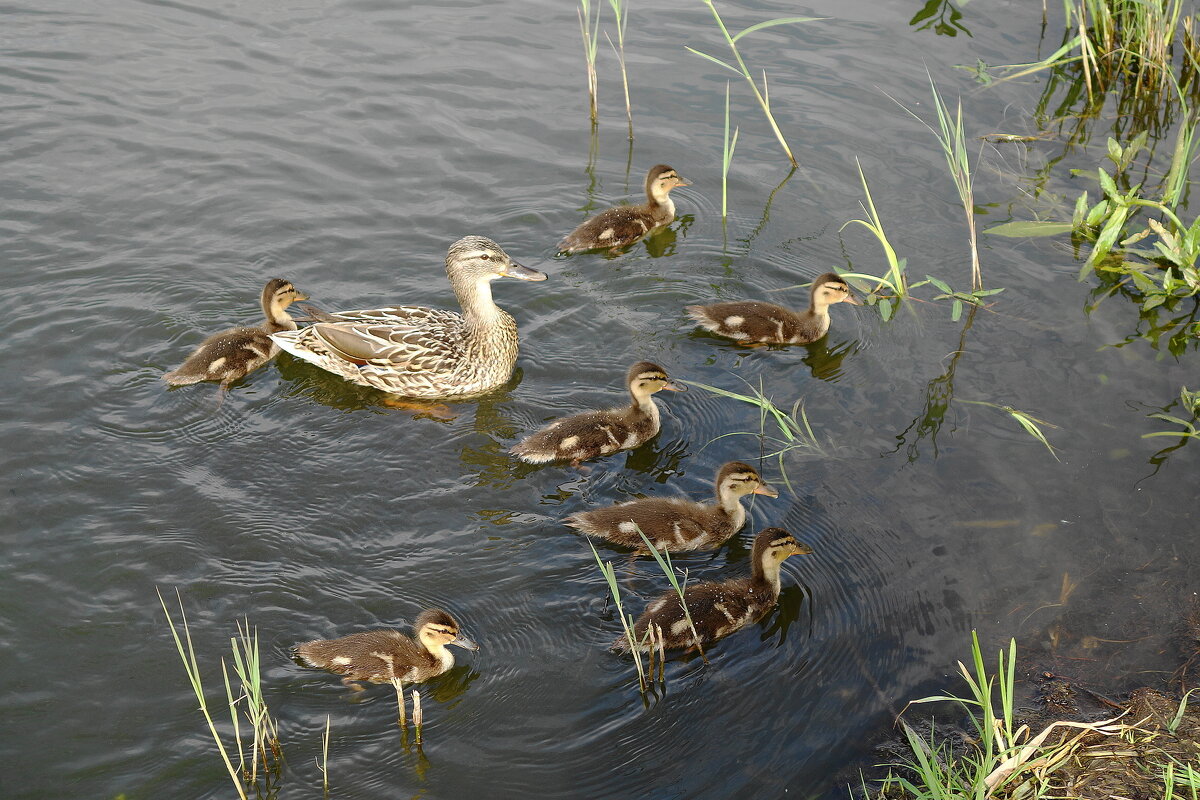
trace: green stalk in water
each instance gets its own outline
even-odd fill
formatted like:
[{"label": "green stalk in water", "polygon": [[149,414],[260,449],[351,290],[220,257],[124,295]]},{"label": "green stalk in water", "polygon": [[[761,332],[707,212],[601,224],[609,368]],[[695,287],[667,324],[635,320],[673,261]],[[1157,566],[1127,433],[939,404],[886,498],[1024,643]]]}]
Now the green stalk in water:
[{"label": "green stalk in water", "polygon": [[609,0],[609,4],[614,12],[618,37],[617,45],[614,46],[606,31],[606,37],[617,55],[621,71],[628,125],[628,137],[630,141],[634,139],[631,106],[624,48],[624,34],[626,29],[628,10],[628,0]]},{"label": "green stalk in water", "polygon": [[793,167],[799,165],[791,150],[771,111],[766,72],[763,69],[763,84],[761,90],[747,67],[737,46],[737,41],[749,34],[759,30],[780,25],[815,21],[822,18],[802,17],[793,17],[772,19],[752,25],[735,35],[731,35],[712,0],[703,0],[710,10],[737,63],[736,67],[713,56],[689,47],[685,48],[692,53],[743,76],[751,88],[773,132]]},{"label": "green stalk in water", "polygon": [[727,181],[730,167],[737,141],[740,128],[735,127],[731,141],[729,130],[729,108],[730,86],[727,81],[724,114],[724,132],[723,155],[722,184],[722,220],[727,219]]},{"label": "green stalk in water", "polygon": [[598,115],[597,108],[597,93],[598,89],[596,68],[595,64],[600,26],[600,7],[597,0],[596,11],[594,17],[591,13],[591,0],[580,0],[580,6],[577,10],[586,65],[589,100],[590,119],[593,126],[597,124]]}]

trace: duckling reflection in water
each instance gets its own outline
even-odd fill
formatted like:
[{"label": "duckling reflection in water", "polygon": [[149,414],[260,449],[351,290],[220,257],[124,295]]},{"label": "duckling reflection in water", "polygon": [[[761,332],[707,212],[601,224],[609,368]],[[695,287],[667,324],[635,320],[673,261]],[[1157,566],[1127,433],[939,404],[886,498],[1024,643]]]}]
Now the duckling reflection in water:
[{"label": "duckling reflection in water", "polygon": [[687,306],[685,310],[703,329],[747,346],[767,344],[805,344],[817,341],[827,333],[830,323],[829,308],[832,304],[846,302],[855,305],[861,305],[844,280],[834,273],[826,273],[816,278],[811,285],[809,309],[798,313],[778,305],[756,301],[739,301]]},{"label": "duckling reflection in water", "polygon": [[655,229],[671,223],[675,217],[675,207],[668,193],[674,188],[688,185],[672,167],[660,164],[648,170],[645,185],[647,201],[643,204],[610,208],[587,220],[560,241],[559,251],[570,253],[607,248],[612,254],[643,239]]},{"label": "duckling reflection in water", "polygon": [[266,320],[260,326],[229,329],[210,336],[199,345],[180,367],[163,375],[163,380],[175,387],[205,381],[219,381],[222,394],[232,384],[265,364],[278,354],[280,348],[269,338],[272,333],[297,330],[297,324],[285,311],[293,302],[308,299],[287,280],[277,278],[269,281],[263,289],[260,302]]},{"label": "duckling reflection in water", "polygon": [[414,625],[415,639],[393,629],[382,629],[358,633],[337,639],[311,641],[297,645],[294,652],[297,660],[305,666],[330,671],[344,676],[343,683],[357,691],[364,689],[357,681],[376,683],[419,683],[444,673],[455,665],[454,655],[446,646],[451,645],[477,651],[479,646],[461,633],[459,624],[451,614],[439,609],[428,609],[419,615]]},{"label": "duckling reflection in water", "polygon": [[645,545],[639,532],[643,533],[656,549],[675,552],[719,547],[745,525],[747,514],[740,500],[749,493],[778,498],[778,492],[768,485],[754,468],[742,462],[732,461],[722,466],[715,479],[717,503],[711,506],[684,498],[647,498],[630,501],[606,508],[576,513],[566,518],[565,524],[591,536],[601,537],[615,544],[644,551]]},{"label": "duckling reflection in water", "polygon": [[511,448],[510,452],[530,463],[545,463],[553,461],[568,461],[575,467],[583,461],[638,447],[657,435],[660,429],[660,412],[651,395],[665,389],[676,392],[687,391],[685,386],[671,382],[663,368],[650,362],[638,362],[628,370],[626,384],[633,401],[629,407],[583,413],[558,420],[530,435]]},{"label": "duckling reflection in water", "polygon": [[[652,601],[634,624],[634,637],[641,652],[648,652],[651,646],[648,632],[652,626],[661,631],[664,647],[670,649],[704,647],[759,620],[777,604],[780,592],[781,563],[792,555],[813,553],[812,549],[781,528],[766,528],[756,536],[753,547],[750,577],[718,582],[699,583],[684,589],[684,602],[693,623],[690,627],[678,594],[671,590]],[[614,642],[611,649],[618,651],[629,651],[629,642],[623,637]]]}]

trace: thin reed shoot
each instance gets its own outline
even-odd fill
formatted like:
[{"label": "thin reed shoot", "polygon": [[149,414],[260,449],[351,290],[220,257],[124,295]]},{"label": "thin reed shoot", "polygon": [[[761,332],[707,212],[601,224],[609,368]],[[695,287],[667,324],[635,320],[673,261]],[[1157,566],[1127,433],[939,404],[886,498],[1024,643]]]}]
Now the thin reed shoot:
[{"label": "thin reed shoot", "polygon": [[[869,219],[852,219],[845,223],[840,230],[844,230],[849,225],[856,223],[864,227],[874,235],[884,251],[888,264],[888,271],[884,277],[880,277],[855,273],[844,273],[841,277],[855,277],[875,281],[876,285],[866,297],[867,304],[877,304],[884,321],[888,321],[899,306],[900,301],[908,295],[908,288],[906,274],[906,259],[898,257],[888,238],[881,219],[876,208],[866,179],[860,163],[856,156],[856,163],[866,199],[865,203],[860,201],[860,206]],[[893,293],[891,298],[879,297],[876,292],[883,286],[887,286]]]},{"label": "thin reed shoot", "polygon": [[[815,435],[803,404],[803,398],[797,400],[788,414],[765,395],[761,380],[757,388],[743,379],[751,394],[742,394],[691,380],[685,382],[717,395],[740,401],[758,408],[760,428],[758,432],[748,431],[735,431],[719,435],[711,440],[708,444],[725,437],[746,435],[758,437],[763,446],[762,459],[777,458],[783,480],[792,493],[796,493],[787,473],[784,456],[792,450],[800,450],[824,455],[825,450]],[[768,436],[766,432],[768,419],[773,422],[778,432],[778,436]],[[768,441],[775,450],[766,453]]]},{"label": "thin reed shoot", "polygon": [[924,125],[939,141],[949,170],[959,195],[967,222],[972,271],[972,290],[977,291],[983,288],[978,252],[977,237],[970,159],[967,149],[961,99],[957,103],[955,114],[951,115],[931,75],[927,72],[939,125],[937,130],[919,116],[893,98],[904,110]]},{"label": "thin reed shoot", "polygon": [[631,142],[634,137],[631,105],[625,55],[624,42],[628,16],[628,0],[609,0],[609,5],[614,13],[618,38],[617,44],[614,46],[606,30],[605,35],[617,55],[621,72],[628,126],[628,137]]},{"label": "thin reed shoot", "polygon": [[738,41],[749,34],[763,29],[780,25],[815,21],[822,18],[804,17],[791,17],[768,20],[750,26],[735,35],[731,35],[712,0],[703,0],[710,10],[736,62],[737,66],[687,46],[688,51],[707,60],[741,75],[750,86],[755,97],[792,167],[799,166],[771,110],[766,71],[762,70],[762,86],[761,90],[746,64],[737,46]]},{"label": "thin reed shoot", "polygon": [[[708,661],[700,642],[700,638],[695,627],[688,607],[685,601],[684,587],[686,586],[687,574],[685,569],[683,583],[681,584],[676,576],[671,561],[669,552],[665,550],[661,551],[654,546],[638,525],[637,530],[639,535],[678,595],[679,601],[693,639],[693,644],[703,660],[707,665]],[[658,632],[658,641],[660,653],[663,649],[661,628]]]},{"label": "thin reed shoot", "polygon": [[322,775],[324,796],[328,797],[329,791],[328,756],[331,727],[331,717],[327,714],[327,721],[324,734],[322,741],[322,753],[321,760],[317,765]]},{"label": "thin reed shoot", "polygon": [[738,137],[740,127],[735,128],[731,139],[729,131],[729,117],[730,85],[727,80],[724,113],[724,132],[722,178],[722,220],[727,219],[728,176]]},{"label": "thin reed shoot", "polygon": [[597,124],[598,117],[597,102],[598,85],[596,67],[596,61],[600,23],[600,9],[599,0],[596,0],[595,15],[591,13],[592,0],[579,0],[580,4],[577,10],[587,73],[590,119],[593,126]]},{"label": "thin reed shoot", "polygon": [[[588,544],[605,579],[615,603],[617,614],[621,621],[626,641],[630,651],[633,655],[638,676],[640,694],[645,695],[649,688],[649,682],[639,649],[639,643],[633,632],[634,618],[630,615],[626,615],[623,608],[620,590],[612,563],[603,561],[592,542],[588,539]],[[651,670],[650,679],[653,679]]]}]

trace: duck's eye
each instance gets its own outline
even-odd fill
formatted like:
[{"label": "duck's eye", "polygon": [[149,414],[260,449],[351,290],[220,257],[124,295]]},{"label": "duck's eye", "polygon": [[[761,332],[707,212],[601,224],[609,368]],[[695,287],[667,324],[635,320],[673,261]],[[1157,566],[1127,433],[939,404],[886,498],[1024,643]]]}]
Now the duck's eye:
[{"label": "duck's eye", "polygon": [[483,260],[490,260],[491,257],[490,254],[484,253],[479,257]]}]

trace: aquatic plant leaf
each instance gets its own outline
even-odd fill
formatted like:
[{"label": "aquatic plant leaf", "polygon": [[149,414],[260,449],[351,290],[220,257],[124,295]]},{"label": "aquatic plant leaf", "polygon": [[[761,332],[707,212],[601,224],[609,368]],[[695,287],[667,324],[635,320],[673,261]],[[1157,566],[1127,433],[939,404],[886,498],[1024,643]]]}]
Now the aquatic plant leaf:
[{"label": "aquatic plant leaf", "polygon": [[1070,223],[1031,220],[1007,222],[985,229],[983,233],[1015,238],[1021,238],[1058,235],[1072,231],[1076,226]]},{"label": "aquatic plant leaf", "polygon": [[685,49],[694,54],[741,75],[741,71],[727,63],[715,57],[689,47],[685,46]]},{"label": "aquatic plant leaf", "polygon": [[749,34],[762,29],[787,24],[800,23],[814,21],[820,21],[828,18],[802,17],[791,17],[789,18],[780,18],[764,21],[753,25],[745,29],[732,37],[732,41],[736,42],[743,37]]}]

